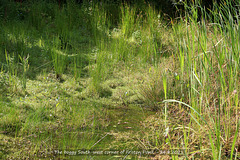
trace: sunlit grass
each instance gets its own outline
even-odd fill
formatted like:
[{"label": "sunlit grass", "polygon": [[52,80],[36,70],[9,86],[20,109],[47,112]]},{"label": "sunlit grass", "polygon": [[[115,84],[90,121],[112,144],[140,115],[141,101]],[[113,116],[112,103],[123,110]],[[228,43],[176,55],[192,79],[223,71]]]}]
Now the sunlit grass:
[{"label": "sunlit grass", "polygon": [[[1,128],[0,133],[9,143],[11,149],[7,148],[8,144],[3,140],[3,145],[7,152],[0,152],[0,158],[10,159],[21,156],[21,151],[27,157],[34,158],[34,155],[44,150],[44,155],[53,156],[49,151],[55,148],[62,149],[116,149],[132,149],[145,150],[152,149],[161,150],[182,149],[185,153],[180,158],[228,159],[239,158],[239,90],[240,81],[239,70],[240,66],[239,43],[240,36],[238,20],[238,12],[231,1],[226,1],[219,6],[215,2],[213,10],[209,13],[196,2],[190,5],[184,4],[186,9],[185,15],[177,20],[173,19],[169,22],[163,22],[162,14],[149,5],[139,8],[135,6],[119,5],[119,15],[108,15],[107,5],[102,3],[84,2],[81,6],[70,1],[60,7],[57,3],[35,2],[24,4],[19,10],[23,15],[22,20],[7,16],[0,32],[0,59],[1,64],[0,89],[1,93],[0,110]],[[179,159],[177,155],[160,155],[156,153],[155,157]],[[22,150],[15,152],[18,148],[13,143],[25,144],[27,151]],[[117,20],[110,19],[118,16]],[[203,17],[199,19],[200,12]],[[63,158],[63,154],[58,157]]]}]

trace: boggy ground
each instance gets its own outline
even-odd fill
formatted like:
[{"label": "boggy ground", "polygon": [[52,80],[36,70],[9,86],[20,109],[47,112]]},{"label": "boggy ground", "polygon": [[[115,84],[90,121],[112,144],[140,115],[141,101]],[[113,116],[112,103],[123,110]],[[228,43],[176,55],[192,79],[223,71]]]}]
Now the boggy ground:
[{"label": "boggy ground", "polygon": [[[0,6],[5,12],[1,12],[0,49],[0,61],[1,65],[0,84],[0,159],[155,159],[226,159],[239,158],[239,95],[240,81],[239,70],[240,66],[239,47],[239,23],[232,19],[230,15],[212,12],[212,17],[206,17],[199,22],[197,17],[199,9],[198,5],[194,3],[189,6],[184,6],[188,9],[184,16],[176,19],[170,19],[165,15],[157,11],[151,5],[134,6],[86,2],[80,6],[70,1],[60,7],[57,3],[43,1],[16,3],[11,1]],[[216,7],[223,10],[227,13],[234,7],[228,2]],[[106,154],[112,151],[110,155],[102,155],[104,150]],[[73,155],[78,153],[83,155]],[[113,15],[109,14],[111,10]]]},{"label": "boggy ground", "polygon": [[[163,122],[157,117],[162,117],[161,112],[154,111],[145,104],[137,88],[145,82],[138,83],[146,78],[144,74],[134,71],[122,71],[119,70],[114,77],[101,84],[102,88],[100,93],[93,93],[89,87],[90,78],[83,78],[76,81],[69,75],[61,75],[64,82],[60,82],[53,73],[47,73],[41,74],[34,80],[28,80],[25,92],[21,88],[17,88],[12,95],[2,97],[1,106],[2,113],[1,122],[2,127],[1,134],[1,153],[3,158],[12,159],[18,158],[27,159],[59,157],[63,158],[78,159],[78,156],[69,157],[67,152],[63,155],[55,154],[54,150],[71,151],[80,149],[103,150],[129,150],[135,151],[148,150],[152,145],[148,137],[154,136],[149,133],[152,127],[163,127]],[[137,156],[133,154],[118,155],[110,155],[120,158],[124,156],[133,157]],[[96,158],[107,158],[102,155],[91,155],[90,157]],[[2,74],[2,81],[6,75]],[[89,157],[81,156],[88,159]],[[161,129],[163,133],[165,129]],[[153,120],[158,118],[158,121]]]}]

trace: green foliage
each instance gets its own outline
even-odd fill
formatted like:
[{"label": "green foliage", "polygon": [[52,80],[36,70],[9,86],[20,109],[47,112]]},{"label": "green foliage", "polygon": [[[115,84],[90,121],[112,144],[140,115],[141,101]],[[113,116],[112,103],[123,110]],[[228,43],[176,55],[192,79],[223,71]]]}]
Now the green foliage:
[{"label": "green foliage", "polygon": [[28,59],[29,59],[29,55],[26,57],[21,57],[19,54],[20,61],[21,59],[22,71],[22,78],[21,76],[22,80],[22,86],[24,90],[26,89],[27,77],[27,72],[29,68]]},{"label": "green foliage", "polygon": [[[89,149],[98,148],[107,144],[109,148],[121,149],[124,147],[141,149],[158,148],[159,150],[177,148],[194,148],[194,151],[185,151],[185,158],[192,158],[221,159],[237,157],[237,149],[240,143],[238,139],[239,122],[238,118],[239,108],[239,69],[240,65],[239,48],[239,38],[238,11],[230,0],[220,4],[215,3],[210,15],[205,8],[200,7],[203,1],[192,1],[188,3],[182,3],[185,10],[183,16],[166,22],[162,19],[168,19],[164,15],[152,6],[142,1],[135,5],[131,2],[122,4],[118,1],[110,2],[85,1],[80,5],[71,0],[60,5],[56,2],[44,1],[27,1],[20,3],[0,1],[1,30],[0,35],[0,60],[1,64],[0,81],[0,104],[1,134],[14,135],[15,139],[23,137],[32,143],[23,142],[30,149],[30,153],[24,151],[25,155],[30,155],[30,159],[34,159],[35,152],[40,151],[43,144],[48,148],[76,148],[81,147]],[[169,9],[168,1],[159,1],[164,8]],[[4,158],[15,159],[7,156],[13,153],[7,152]],[[4,141],[0,141],[6,146],[9,144]],[[103,141],[108,134],[110,138]],[[115,147],[110,141],[117,143]],[[16,15],[20,11],[22,15]]]},{"label": "green foliage", "polygon": [[3,0],[1,0],[0,3],[0,18],[2,22],[12,20],[20,20],[22,17],[22,13],[20,9],[21,8],[20,5],[19,5],[13,1]]},{"label": "green foliage", "polygon": [[10,86],[9,85],[8,74],[7,74],[2,71],[0,73],[0,85],[1,99],[4,95],[5,97],[8,92],[8,90]]}]

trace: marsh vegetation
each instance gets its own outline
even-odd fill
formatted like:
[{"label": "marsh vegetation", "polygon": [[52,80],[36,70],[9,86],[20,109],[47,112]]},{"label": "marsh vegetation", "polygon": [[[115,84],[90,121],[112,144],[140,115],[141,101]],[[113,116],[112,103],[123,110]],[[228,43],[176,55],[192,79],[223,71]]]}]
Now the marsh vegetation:
[{"label": "marsh vegetation", "polygon": [[[197,2],[189,4],[182,4],[185,10],[179,18],[170,18],[148,3],[143,5],[106,3],[95,3],[91,1],[85,1],[80,5],[70,0],[60,6],[52,1],[25,1],[21,3],[12,2],[2,3],[0,15],[0,133],[0,159],[107,159],[239,159],[240,142],[239,132],[240,60],[239,2],[226,1],[220,4],[214,3],[212,10],[208,11]],[[154,150],[154,154],[122,154],[100,155],[95,154],[72,156],[68,154],[73,150],[112,151],[150,151]],[[55,153],[56,150],[69,152],[65,154]],[[182,153],[168,154],[176,150]]]}]

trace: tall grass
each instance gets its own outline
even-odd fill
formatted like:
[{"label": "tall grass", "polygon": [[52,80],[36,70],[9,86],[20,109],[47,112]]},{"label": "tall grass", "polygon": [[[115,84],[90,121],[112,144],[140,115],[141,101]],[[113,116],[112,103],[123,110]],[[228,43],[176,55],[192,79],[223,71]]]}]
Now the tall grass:
[{"label": "tall grass", "polygon": [[[200,114],[203,115],[204,119],[210,119],[206,122],[211,128],[207,129],[212,150],[212,155],[213,159],[221,159],[224,153],[223,149],[230,150],[230,148],[227,149],[228,143],[232,144],[232,149],[237,139],[230,140],[231,134],[235,131],[235,136],[236,135],[238,123],[237,112],[239,103],[237,99],[238,95],[236,92],[239,88],[239,75],[238,71],[239,67],[239,53],[237,57],[235,52],[239,45],[238,23],[233,23],[233,17],[237,15],[237,12],[230,12],[230,10],[234,10],[234,6],[228,0],[220,6],[216,6],[220,13],[213,12],[213,19],[210,19],[210,23],[204,20],[206,17],[198,24],[197,19],[199,4],[193,4],[190,8],[186,6],[190,11],[191,15],[186,14],[186,19],[173,27],[174,32],[174,38],[177,38],[177,43],[178,57],[181,70],[181,75],[180,79],[183,79],[185,75],[189,78],[188,85],[189,85],[188,96],[188,104],[197,111],[198,115],[193,115],[192,118],[198,121],[202,128],[206,127],[199,116]],[[233,151],[230,153],[225,153],[225,156],[229,156],[233,157]],[[179,29],[180,25],[184,25],[185,31]],[[207,12],[201,8],[203,13]],[[181,35],[185,32],[184,36]]]},{"label": "tall grass", "polygon": [[16,77],[18,73],[17,65],[18,65],[15,61],[15,57],[13,56],[12,58],[10,54],[9,55],[5,49],[6,62],[7,66],[7,71],[9,75],[8,76],[8,81],[9,87],[10,85],[13,90],[11,91],[14,92],[17,90],[17,80],[13,77]]},{"label": "tall grass", "polygon": [[[236,54],[236,51],[239,46],[239,28],[238,19],[234,18],[238,15],[236,8],[238,8],[238,2],[227,1],[218,5],[214,2],[214,8],[209,17],[205,9],[200,7],[200,3],[196,2],[190,5],[185,4],[185,17],[180,19],[178,23],[172,22],[172,28],[176,54],[174,55],[178,60],[176,65],[180,67],[176,72],[180,72],[176,82],[181,85],[179,101],[176,100],[165,100],[164,119],[171,119],[171,115],[167,114],[172,110],[166,110],[166,104],[170,102],[178,102],[180,111],[183,107],[190,116],[189,124],[182,124],[183,134],[183,144],[179,146],[179,143],[171,143],[170,146],[182,147],[186,149],[190,147],[189,139],[191,138],[191,130],[201,130],[206,132],[205,136],[199,136],[199,151],[186,152],[186,158],[199,157],[194,154],[202,152],[207,145],[211,150],[211,158],[217,159],[238,157],[238,152],[236,144],[238,132],[238,123],[239,119],[238,115],[239,99],[239,61],[239,54]],[[155,93],[146,87],[144,92],[142,92],[146,99],[150,99],[154,100]],[[166,77],[163,77],[163,89],[166,97],[167,90]],[[173,95],[180,90],[173,90]],[[199,13],[201,13],[202,19],[198,18]],[[171,77],[169,73],[164,76]],[[186,125],[190,130],[185,130]],[[171,121],[167,124],[171,126]],[[199,125],[200,129],[195,128]],[[155,81],[155,84],[160,83]],[[184,101],[185,106],[182,105]]]},{"label": "tall grass", "polygon": [[27,74],[29,67],[29,63],[28,62],[29,56],[25,57],[26,56],[22,57],[19,57],[22,63],[21,62],[22,68],[22,78],[21,76],[22,82],[22,87],[25,91],[26,89],[27,78]]},{"label": "tall grass", "polygon": [[[30,10],[24,11],[25,16],[21,23],[13,22],[7,22],[7,27],[19,24],[19,28],[13,27],[8,29],[2,25],[7,34],[0,32],[3,37],[0,41],[2,45],[0,50],[3,69],[8,73],[9,86],[16,92],[18,84],[18,77],[20,76],[23,90],[28,91],[28,75],[35,73],[30,69],[38,62],[37,67],[33,70],[39,70],[45,65],[61,79],[63,75],[73,76],[77,85],[84,72],[83,68],[88,69],[86,75],[91,80],[90,89],[99,95],[96,99],[108,96],[101,95],[104,89],[102,83],[107,80],[114,77],[117,72],[143,69],[148,71],[143,73],[146,81],[140,87],[140,93],[144,99],[144,104],[156,111],[160,109],[160,115],[157,120],[164,119],[164,127],[160,123],[150,132],[154,132],[153,141],[149,135],[146,141],[140,138],[141,145],[159,149],[174,148],[186,148],[185,157],[190,158],[205,156],[207,158],[219,159],[226,158],[237,158],[239,143],[239,95],[240,83],[239,79],[240,57],[239,53],[240,45],[240,36],[238,14],[238,9],[239,2],[226,1],[218,6],[215,2],[213,9],[209,15],[205,9],[200,7],[200,1],[192,1],[191,5],[185,4],[185,16],[176,21],[174,19],[167,25],[163,22],[161,14],[148,4],[140,9],[135,6],[122,5],[118,8],[120,12],[115,16],[106,16],[109,14],[104,3],[85,2],[81,7],[69,0],[66,4],[59,6],[55,3],[39,2],[35,1],[29,4]],[[34,98],[39,99],[39,103],[28,111],[25,118],[20,118],[24,123],[19,130],[19,119],[14,120],[13,116],[21,114],[10,111],[10,120],[17,124],[13,129],[17,135],[29,136],[36,139],[37,143],[46,138],[50,148],[55,145],[64,148],[89,148],[94,147],[99,136],[94,134],[101,125],[97,118],[102,116],[102,106],[98,104],[94,107],[90,100],[86,102],[82,98],[79,103],[72,99],[66,97],[70,96],[61,88],[59,83],[54,83],[44,77],[48,86],[43,88],[49,92]],[[180,114],[178,118],[186,116],[184,120],[173,125],[172,120],[179,110]],[[26,97],[20,97],[19,103],[27,110],[25,103]],[[74,89],[75,97],[82,97]],[[112,17],[120,17],[116,20],[110,19]],[[122,102],[127,108],[129,103]],[[188,150],[195,147],[195,151]],[[131,97],[126,93],[126,98]],[[199,20],[198,14],[202,16]],[[33,31],[27,33],[28,29]],[[42,100],[47,97],[47,101]],[[33,37],[30,41],[29,36]]]}]

